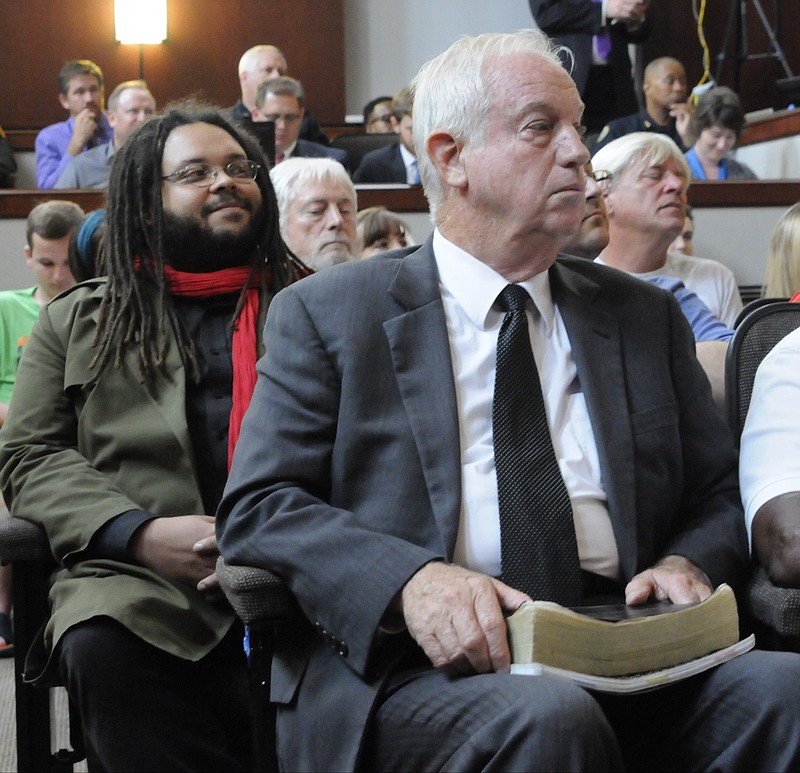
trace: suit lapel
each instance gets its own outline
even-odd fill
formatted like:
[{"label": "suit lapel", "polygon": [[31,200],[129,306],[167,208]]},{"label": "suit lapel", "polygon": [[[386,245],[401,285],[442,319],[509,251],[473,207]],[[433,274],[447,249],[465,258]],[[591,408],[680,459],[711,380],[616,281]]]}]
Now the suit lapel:
[{"label": "suit lapel", "polygon": [[461,493],[460,438],[456,401],[448,334],[431,245],[429,240],[424,246],[404,259],[388,291],[406,311],[384,322],[383,326],[388,340],[398,386],[419,454],[433,511],[443,539],[448,561],[452,558],[459,522]]},{"label": "suit lapel", "polygon": [[608,507],[617,543],[621,570],[625,578],[633,575],[636,564],[636,499],[633,442],[624,375],[624,366],[618,321],[595,303],[602,288],[593,281],[557,262],[550,272],[553,295],[566,326],[581,387],[584,394],[598,450],[604,487],[608,501]]}]

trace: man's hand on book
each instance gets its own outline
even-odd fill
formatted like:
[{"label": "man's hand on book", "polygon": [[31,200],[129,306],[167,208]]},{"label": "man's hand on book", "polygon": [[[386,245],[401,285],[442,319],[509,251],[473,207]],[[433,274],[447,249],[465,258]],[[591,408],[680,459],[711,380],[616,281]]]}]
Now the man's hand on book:
[{"label": "man's hand on book", "polygon": [[422,567],[405,585],[401,593],[402,611],[408,630],[423,650],[434,666],[452,674],[508,672],[510,668],[510,655],[503,611],[513,611],[530,597],[491,577],[456,566],[437,562],[432,562]]},{"label": "man's hand on book", "polygon": [[626,603],[630,605],[642,604],[653,598],[660,601],[668,600],[677,604],[694,603],[704,600],[710,596],[713,591],[710,581],[700,569],[683,556],[671,555],[664,558],[653,567],[638,574],[628,583],[625,591]]}]

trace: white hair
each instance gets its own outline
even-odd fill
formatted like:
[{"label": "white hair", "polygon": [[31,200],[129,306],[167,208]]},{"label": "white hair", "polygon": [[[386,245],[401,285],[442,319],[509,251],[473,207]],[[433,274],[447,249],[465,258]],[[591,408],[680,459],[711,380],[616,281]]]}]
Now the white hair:
[{"label": "white hair", "polygon": [[356,190],[347,172],[340,162],[330,158],[316,158],[292,157],[276,165],[269,173],[275,193],[279,210],[280,220],[280,228],[284,230],[288,210],[297,193],[303,186],[313,183],[320,183],[327,179],[343,186],[350,194],[355,208],[357,204],[357,197]]},{"label": "white hair", "polygon": [[690,169],[683,153],[673,140],[665,135],[653,132],[633,132],[610,142],[598,150],[592,158],[593,169],[611,172],[611,186],[613,187],[627,169],[640,163],[651,165],[659,165],[670,159],[675,160],[684,171],[685,181],[684,189],[688,188],[691,177]]},{"label": "white hair", "polygon": [[462,36],[445,51],[424,65],[412,83],[414,94],[413,123],[413,137],[421,179],[428,201],[432,219],[436,222],[436,212],[444,197],[445,188],[435,168],[427,154],[426,143],[429,136],[436,131],[445,131],[458,140],[480,142],[483,138],[491,104],[493,87],[491,61],[498,57],[520,54],[536,54],[562,69],[563,63],[559,56],[563,49],[555,46],[545,34],[537,29],[525,29],[512,33],[486,33],[476,36]]}]

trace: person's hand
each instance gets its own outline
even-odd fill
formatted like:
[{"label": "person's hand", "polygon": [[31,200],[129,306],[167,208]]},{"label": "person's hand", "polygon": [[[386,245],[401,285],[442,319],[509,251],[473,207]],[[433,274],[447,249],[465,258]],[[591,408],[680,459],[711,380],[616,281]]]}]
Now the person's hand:
[{"label": "person's hand", "polygon": [[215,566],[218,553],[213,517],[205,515],[187,515],[183,516],[156,518],[147,522],[136,531],[131,542],[131,550],[134,558],[141,564],[170,579],[197,586],[198,590],[212,595],[217,595],[219,585],[215,573]]},{"label": "person's hand", "polygon": [[653,567],[634,576],[625,588],[625,602],[630,605],[642,604],[653,598],[660,601],[668,600],[677,604],[695,603],[704,600],[712,594],[713,589],[707,576],[694,564],[682,556],[672,555],[664,558]]},{"label": "person's hand", "polygon": [[649,4],[649,0],[608,0],[606,8],[606,14],[607,18],[630,24],[640,24],[644,21]]},{"label": "person's hand", "polygon": [[669,114],[676,122],[676,129],[684,144],[687,148],[692,144],[689,137],[690,123],[692,112],[690,105],[686,102],[673,104],[670,109]]},{"label": "person's hand", "polygon": [[432,562],[422,567],[406,584],[401,593],[402,612],[409,632],[435,666],[451,674],[508,672],[510,667],[510,655],[503,611],[512,612],[530,597],[493,578],[460,567],[439,562]]},{"label": "person's hand", "polygon": [[87,143],[93,135],[97,128],[98,117],[89,107],[85,107],[75,116],[73,134],[65,153],[75,157],[80,154]]}]

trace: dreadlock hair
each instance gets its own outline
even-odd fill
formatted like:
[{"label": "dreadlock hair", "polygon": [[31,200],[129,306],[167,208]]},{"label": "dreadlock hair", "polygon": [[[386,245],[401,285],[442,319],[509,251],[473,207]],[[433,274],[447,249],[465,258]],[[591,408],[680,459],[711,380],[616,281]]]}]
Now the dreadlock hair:
[{"label": "dreadlock hair", "polygon": [[[169,328],[174,329],[180,354],[192,382],[199,383],[200,372],[194,343],[174,308],[165,275],[161,165],[165,142],[175,128],[196,123],[207,123],[222,128],[240,144],[248,158],[259,164],[256,180],[262,195],[263,223],[256,248],[251,257],[251,278],[258,276],[261,298],[291,283],[304,270],[288,254],[280,236],[277,204],[269,175],[269,163],[255,138],[222,115],[217,107],[189,98],[170,105],[135,131],[116,154],[109,178],[105,244],[107,279],[94,342],[97,351],[89,367],[97,370],[85,387],[92,388],[109,362],[119,368],[127,346],[136,346],[141,383],[154,395],[157,373],[163,368],[170,339]],[[235,321],[244,304],[249,279],[241,291],[234,315]]]}]

